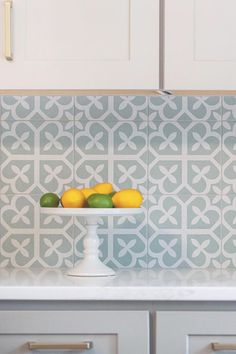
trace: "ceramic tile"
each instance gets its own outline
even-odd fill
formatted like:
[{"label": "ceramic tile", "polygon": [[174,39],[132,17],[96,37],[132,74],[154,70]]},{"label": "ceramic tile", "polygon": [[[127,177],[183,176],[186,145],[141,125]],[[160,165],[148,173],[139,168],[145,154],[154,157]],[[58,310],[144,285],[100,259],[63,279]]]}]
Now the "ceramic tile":
[{"label": "ceramic tile", "polygon": [[222,213],[222,254],[224,262],[223,264],[224,268],[232,267],[236,267],[236,210],[236,194],[229,193],[227,196],[228,198],[228,203],[223,206]]},{"label": "ceramic tile", "polygon": [[2,231],[1,242],[2,264],[15,267],[32,267],[36,266],[49,267],[53,267],[68,266],[73,264],[73,223],[72,218],[62,218],[58,216],[44,216],[40,214],[39,201],[40,196],[12,195],[5,195],[5,199],[2,201],[1,214],[1,223]]},{"label": "ceramic tile", "polygon": [[213,267],[220,262],[221,256],[221,199],[216,195],[170,195],[164,195],[154,194],[149,197],[148,218],[149,232],[148,261],[149,267],[153,267],[158,266],[166,268],[186,267],[199,268]]},{"label": "ceramic tile", "polygon": [[114,268],[127,267],[152,268],[156,267],[171,268],[183,267],[198,268],[224,268],[236,266],[235,250],[236,238],[234,231],[236,203],[236,166],[235,162],[236,140],[236,96],[221,97],[217,96],[157,96],[153,97],[137,96],[0,96],[0,232],[0,266],[29,267],[35,266],[50,267],[72,266],[81,259],[85,229],[84,221],[79,218],[40,215],[38,202],[40,195],[48,191],[60,194],[69,187],[87,187],[99,182],[110,181],[117,190],[125,188],[138,188],[145,196],[145,214],[134,217],[101,218],[99,226],[100,256],[104,262]]},{"label": "ceramic tile", "polygon": [[223,121],[236,121],[236,96],[226,96],[222,98],[222,117]]},{"label": "ceramic tile", "polygon": [[110,119],[115,118],[122,121],[125,120],[148,120],[148,98],[145,96],[76,96],[75,99],[75,119],[78,120],[85,118],[89,120],[93,120],[106,121]]},{"label": "ceramic tile", "polygon": [[74,98],[71,96],[6,96],[1,96],[1,120],[30,120],[34,119],[39,120],[73,120],[74,116]]},{"label": "ceramic tile", "polygon": [[128,122],[121,122],[116,119],[112,119],[109,126],[104,122],[97,122],[85,120],[75,123],[75,180],[78,185],[87,187],[103,181],[108,181],[114,185],[115,190],[126,188],[134,188],[143,187],[146,191],[147,185],[147,126],[142,121]]},{"label": "ceramic tile", "polygon": [[65,187],[73,184],[73,168],[74,154],[73,147],[74,131],[73,122],[39,122],[37,121],[25,122],[14,121],[16,122],[3,121],[1,124],[2,133],[1,134],[1,144],[3,155],[1,159],[1,189],[8,193],[24,193],[29,195],[49,192],[61,193]]},{"label": "ceramic tile", "polygon": [[218,193],[221,187],[221,161],[222,157],[221,150],[221,127],[218,123],[212,122],[192,122],[188,123],[184,122],[166,122],[152,121],[149,126],[149,188],[153,192],[165,194],[191,193],[194,194]]},{"label": "ceramic tile", "polygon": [[[100,241],[100,257],[104,263],[113,268],[147,267],[146,259],[147,255],[147,211],[146,196],[143,204],[144,212],[141,214],[132,216],[112,217],[104,217],[100,219],[98,230],[98,233]],[[86,233],[84,222],[81,218],[77,218],[75,222],[75,254],[78,263],[82,256],[83,246],[83,240]]]},{"label": "ceramic tile", "polygon": [[210,120],[217,121],[221,120],[221,97],[217,96],[200,96],[202,97],[194,96],[156,96],[150,97],[149,102],[149,120],[170,121],[188,120],[195,121],[206,121]]},{"label": "ceramic tile", "polygon": [[224,194],[232,193],[236,193],[236,185],[235,181],[236,175],[236,121],[228,121],[224,123],[222,135],[222,151],[223,155],[222,168],[222,189]]}]

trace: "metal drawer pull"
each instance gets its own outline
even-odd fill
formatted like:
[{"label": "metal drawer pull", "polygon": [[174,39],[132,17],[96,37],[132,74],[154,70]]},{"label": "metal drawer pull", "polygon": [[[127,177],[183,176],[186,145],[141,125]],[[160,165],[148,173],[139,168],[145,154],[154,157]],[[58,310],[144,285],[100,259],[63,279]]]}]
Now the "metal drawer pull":
[{"label": "metal drawer pull", "polygon": [[11,18],[12,0],[8,0],[4,1],[4,22],[5,42],[4,47],[5,45],[4,52],[6,53],[4,53],[6,60],[10,61],[13,60],[12,47],[12,38],[11,34],[12,28]]},{"label": "metal drawer pull", "polygon": [[211,345],[213,350],[216,351],[225,351],[236,350],[236,344],[230,344],[216,343],[212,343]]},{"label": "metal drawer pull", "polygon": [[93,342],[87,341],[89,342],[73,343],[48,343],[32,342],[28,342],[28,349],[31,350],[35,350],[39,349],[43,350],[48,350],[52,349],[59,350],[68,350],[73,349],[84,350],[88,350],[92,348],[93,348]]}]

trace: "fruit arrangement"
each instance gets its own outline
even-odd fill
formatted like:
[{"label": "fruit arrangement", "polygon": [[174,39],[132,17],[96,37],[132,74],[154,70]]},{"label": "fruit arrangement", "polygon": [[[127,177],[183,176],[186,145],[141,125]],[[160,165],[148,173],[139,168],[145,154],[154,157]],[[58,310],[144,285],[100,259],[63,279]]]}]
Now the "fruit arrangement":
[{"label": "fruit arrangement", "polygon": [[65,191],[61,197],[61,198],[54,193],[47,193],[43,195],[40,199],[40,207],[58,207],[60,203],[65,208],[138,208],[141,206],[143,199],[142,194],[138,190],[134,189],[125,189],[115,192],[111,183],[100,183],[90,188],[86,188],[80,189],[72,188]]}]

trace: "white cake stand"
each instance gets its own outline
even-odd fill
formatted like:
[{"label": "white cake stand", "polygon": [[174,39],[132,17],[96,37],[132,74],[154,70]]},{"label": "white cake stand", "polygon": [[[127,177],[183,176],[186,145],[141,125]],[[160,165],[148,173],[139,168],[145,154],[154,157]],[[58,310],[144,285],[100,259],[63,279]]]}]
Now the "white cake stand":
[{"label": "white cake stand", "polygon": [[54,215],[69,216],[81,216],[85,218],[86,224],[87,233],[84,239],[84,249],[83,253],[84,257],[79,265],[69,270],[67,274],[71,276],[86,277],[100,277],[111,276],[115,275],[114,270],[103,264],[99,258],[99,239],[97,233],[98,223],[99,217],[104,216],[125,216],[139,214],[143,212],[143,208],[64,208],[58,207],[60,208],[41,208],[41,212],[44,214]]}]

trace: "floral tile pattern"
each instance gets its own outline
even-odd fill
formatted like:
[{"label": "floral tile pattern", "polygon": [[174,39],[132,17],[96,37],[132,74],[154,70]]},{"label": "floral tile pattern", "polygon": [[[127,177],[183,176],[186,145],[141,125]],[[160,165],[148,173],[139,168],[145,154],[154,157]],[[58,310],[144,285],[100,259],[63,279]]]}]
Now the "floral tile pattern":
[{"label": "floral tile pattern", "polygon": [[[106,265],[107,264],[113,268],[128,267],[147,267],[146,259],[147,257],[147,210],[146,197],[144,197],[144,213],[135,216],[107,217],[101,218],[99,225],[98,232],[100,239],[100,256]],[[78,218],[75,223],[76,227],[75,250],[76,260],[80,259],[82,255],[83,245],[83,239],[81,236],[85,234],[85,230],[80,219]]]},{"label": "floral tile pattern", "polygon": [[223,127],[222,135],[223,143],[222,149],[223,157],[222,172],[223,186],[223,190],[226,190],[228,194],[229,193],[236,193],[236,185],[235,181],[236,175],[236,121],[226,121],[228,122],[224,122]]},{"label": "floral tile pattern", "polygon": [[236,267],[236,97],[198,96],[84,96],[0,96],[0,266],[29,267],[71,267],[82,258],[85,229],[84,221],[78,218],[41,215],[39,209],[39,197],[48,191],[60,194],[70,186],[85,187],[104,181],[112,182],[116,190],[124,188],[139,188],[145,198],[143,215],[132,217],[101,218],[98,231],[100,240],[100,258],[113,268],[132,267],[150,267],[175,268],[179,267],[202,268],[212,267],[219,268]]},{"label": "floral tile pattern", "polygon": [[236,119],[236,96],[225,96],[224,98],[223,96],[222,107],[222,119],[225,121],[235,121]]},{"label": "floral tile pattern", "polygon": [[219,124],[211,121],[207,122],[191,122],[183,127],[179,122],[169,122],[151,121],[149,128],[149,188],[153,191],[155,186],[155,192],[166,194],[185,193],[199,194],[202,193],[214,193],[221,187],[221,129]]},{"label": "floral tile pattern", "polygon": [[149,120],[151,121],[155,120],[168,121],[191,120],[192,121],[206,121],[210,120],[215,121],[221,121],[221,97],[217,96],[200,96],[202,97],[194,96],[154,96],[150,97],[149,106]]},{"label": "floral tile pattern", "polygon": [[1,152],[4,154],[0,156],[1,168],[0,174],[1,178],[1,186],[5,193],[23,193],[28,195],[33,194],[45,193],[47,191],[62,193],[64,186],[72,185],[73,181],[73,160],[74,156],[73,147],[73,141],[74,131],[73,122],[42,122],[31,120],[30,122],[26,121],[1,121]]},{"label": "floral tile pattern", "polygon": [[111,118],[115,118],[118,120],[127,120],[132,121],[137,119],[142,120],[148,120],[148,97],[144,96],[79,96],[75,98],[75,119],[80,120],[81,118],[85,118],[89,120],[93,120],[106,121]]},{"label": "floral tile pattern", "polygon": [[73,223],[72,218],[62,218],[59,216],[41,216],[39,208],[39,196],[13,195],[5,195],[4,202],[1,208],[1,224],[2,228],[1,243],[2,266],[25,267],[37,266],[50,267],[54,267],[69,266],[73,264]]},{"label": "floral tile pattern", "polygon": [[154,195],[149,197],[148,219],[149,231],[149,263],[163,267],[196,267],[205,268],[211,266],[216,266],[220,263],[221,249],[221,235],[220,231],[221,221],[221,204],[217,197],[213,195],[204,196],[188,195]]},{"label": "floral tile pattern", "polygon": [[122,122],[116,119],[110,119],[109,127],[105,122],[90,121],[84,119],[75,123],[75,182],[81,186],[89,186],[107,180],[111,182],[116,190],[124,188],[142,188],[145,192],[147,188],[147,164],[148,158],[147,149],[147,125],[139,120],[128,122]]},{"label": "floral tile pattern", "polygon": [[34,119],[41,120],[73,120],[74,116],[74,98],[71,96],[1,96],[1,120],[30,120]]},{"label": "floral tile pattern", "polygon": [[235,254],[236,248],[236,194],[227,194],[227,200],[225,200],[224,206],[222,210],[222,256],[224,261],[222,264],[224,268],[229,267],[236,267],[236,252]]}]

